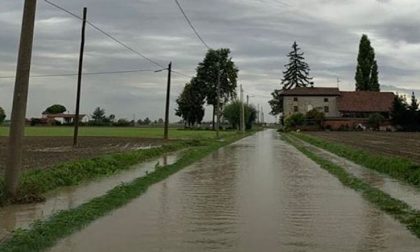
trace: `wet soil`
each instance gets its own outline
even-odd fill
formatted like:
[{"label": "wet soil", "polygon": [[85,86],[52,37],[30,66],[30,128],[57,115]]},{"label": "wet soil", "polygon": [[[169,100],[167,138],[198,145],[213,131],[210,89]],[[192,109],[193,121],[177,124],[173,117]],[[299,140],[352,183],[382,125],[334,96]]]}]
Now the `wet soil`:
[{"label": "wet soil", "polygon": [[419,164],[420,164],[420,133],[390,132],[307,132],[307,134],[313,135],[337,143],[341,143],[350,146],[360,148],[369,152],[377,154],[387,154],[407,158]]},{"label": "wet soil", "polygon": [[[72,137],[26,137],[24,143],[24,151],[23,168],[24,170],[33,169],[44,169],[52,167],[60,163],[70,161],[92,158],[106,154],[115,153],[131,150],[145,148],[162,145],[164,141],[159,139],[139,138],[111,137],[79,137],[79,145],[76,149],[72,147],[73,139]],[[0,175],[4,171],[7,155],[7,137],[0,137]]]}]

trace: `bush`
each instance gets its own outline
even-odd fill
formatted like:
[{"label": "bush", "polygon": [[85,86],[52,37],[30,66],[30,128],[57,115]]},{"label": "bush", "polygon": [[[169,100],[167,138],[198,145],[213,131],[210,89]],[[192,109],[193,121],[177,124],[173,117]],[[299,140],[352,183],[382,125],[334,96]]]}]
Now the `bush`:
[{"label": "bush", "polygon": [[114,122],[114,126],[119,127],[127,127],[131,126],[131,122],[125,119],[119,119],[115,124]]},{"label": "bush", "polygon": [[285,119],[285,127],[288,128],[292,128],[298,126],[302,126],[304,124],[305,120],[305,116],[301,113],[297,113],[290,116]]},{"label": "bush", "polygon": [[316,109],[312,109],[306,113],[306,120],[311,121],[313,121],[317,124],[315,125],[321,126],[323,121],[325,120],[325,115],[324,113],[319,111]]},{"label": "bush", "polygon": [[370,115],[368,119],[368,123],[369,127],[370,127],[377,130],[378,128],[379,130],[380,125],[385,121],[385,117],[378,113],[376,113],[371,115]]}]

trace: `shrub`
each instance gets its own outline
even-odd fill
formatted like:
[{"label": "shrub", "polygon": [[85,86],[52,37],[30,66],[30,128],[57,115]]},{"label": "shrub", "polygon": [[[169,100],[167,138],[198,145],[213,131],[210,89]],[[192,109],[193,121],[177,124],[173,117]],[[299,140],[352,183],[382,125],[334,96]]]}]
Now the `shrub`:
[{"label": "shrub", "polygon": [[376,113],[371,115],[370,115],[368,119],[368,123],[369,127],[373,128],[374,129],[379,129],[380,125],[385,121],[385,117],[380,114]]},{"label": "shrub", "polygon": [[301,113],[296,113],[286,118],[285,123],[285,127],[288,128],[292,128],[298,126],[302,126],[304,124],[305,120],[305,116]]},{"label": "shrub", "polygon": [[319,111],[316,109],[312,109],[306,113],[306,120],[311,121],[313,121],[317,124],[315,125],[321,126],[323,121],[325,120],[325,115],[324,113]]}]

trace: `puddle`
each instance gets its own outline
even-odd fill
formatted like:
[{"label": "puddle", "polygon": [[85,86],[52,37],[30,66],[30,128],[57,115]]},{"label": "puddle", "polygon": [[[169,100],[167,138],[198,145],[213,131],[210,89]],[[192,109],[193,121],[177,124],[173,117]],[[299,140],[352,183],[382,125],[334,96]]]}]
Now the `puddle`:
[{"label": "puddle", "polygon": [[157,159],[138,164],[129,169],[108,177],[101,178],[97,180],[88,182],[75,186],[61,188],[52,192],[46,194],[47,199],[45,202],[21,205],[13,205],[0,208],[0,241],[6,237],[10,232],[18,228],[27,228],[36,220],[41,220],[46,218],[59,211],[74,208],[96,197],[103,195],[110,190],[122,183],[130,182],[136,178],[141,177],[154,170],[157,164],[161,166],[173,164],[182,156],[182,151],[165,155]]},{"label": "puddle", "polygon": [[416,188],[415,187],[396,179],[390,177],[384,174],[378,172],[371,169],[366,168],[344,158],[338,156],[332,153],[317,147],[305,142],[298,140],[307,148],[314,153],[331,162],[343,168],[348,172],[364,181],[375,188],[379,189],[397,199],[403,201],[415,209],[420,210],[420,189]]}]

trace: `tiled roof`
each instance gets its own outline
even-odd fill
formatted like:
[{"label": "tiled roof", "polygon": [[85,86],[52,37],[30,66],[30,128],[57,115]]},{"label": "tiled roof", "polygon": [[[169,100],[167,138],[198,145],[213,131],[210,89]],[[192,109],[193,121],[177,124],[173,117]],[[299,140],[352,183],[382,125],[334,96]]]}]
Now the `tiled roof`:
[{"label": "tiled roof", "polygon": [[339,96],[340,92],[338,88],[317,87],[298,87],[293,89],[287,90],[282,91],[282,95],[287,96]]},{"label": "tiled roof", "polygon": [[392,108],[394,97],[394,93],[390,92],[384,92],[362,91],[357,91],[353,92],[340,92],[340,96],[337,101],[338,106],[338,110],[342,112],[389,112]]}]

